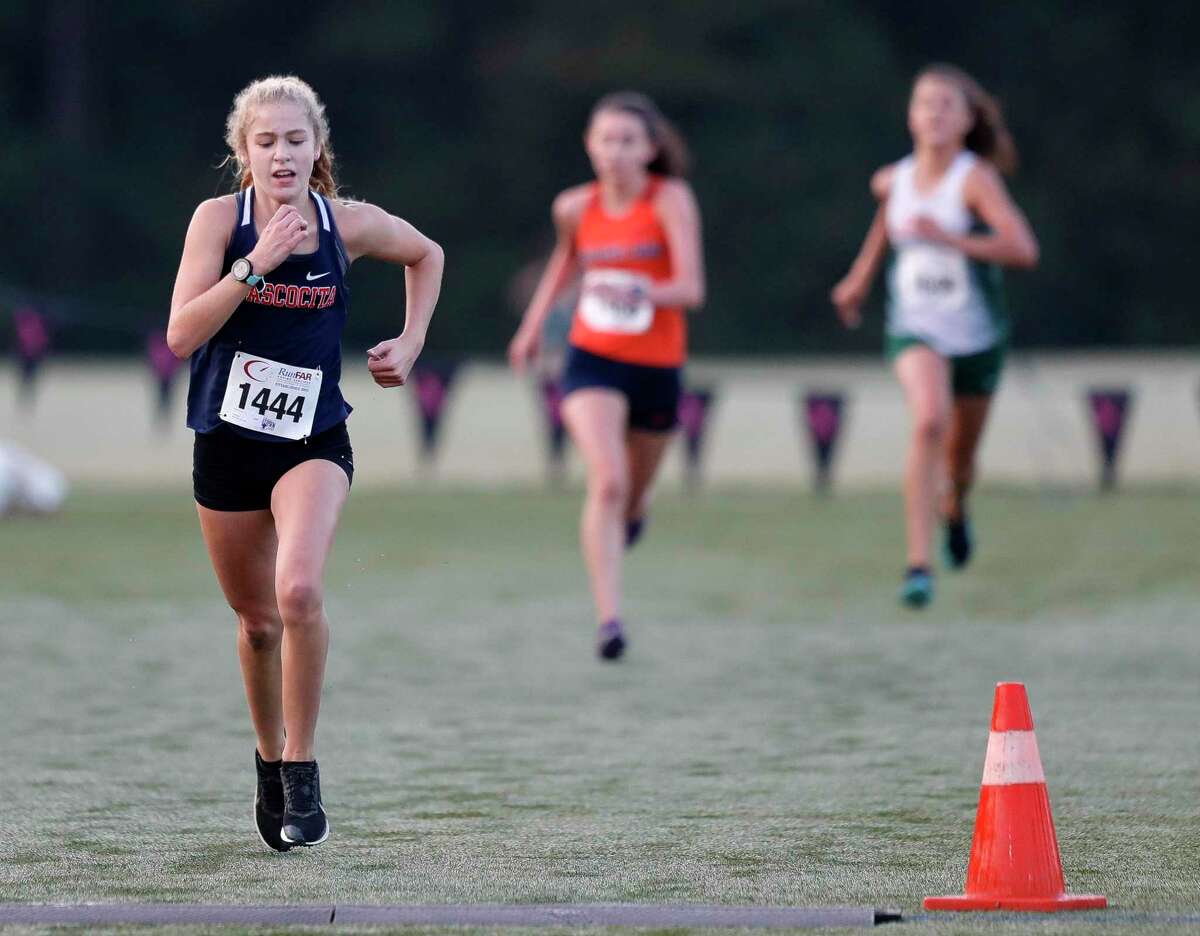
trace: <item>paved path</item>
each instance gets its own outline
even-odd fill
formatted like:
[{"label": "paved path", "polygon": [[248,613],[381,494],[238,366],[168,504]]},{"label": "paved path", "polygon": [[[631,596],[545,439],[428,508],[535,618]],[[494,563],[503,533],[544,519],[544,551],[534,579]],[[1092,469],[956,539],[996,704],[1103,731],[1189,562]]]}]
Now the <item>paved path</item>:
[{"label": "paved path", "polygon": [[73,925],[162,925],[166,924],[323,925],[521,926],[608,926],[708,928],[757,927],[768,928],[871,927],[879,923],[900,920],[900,912],[861,907],[818,908],[753,906],[618,904],[550,904],[314,905],[273,906],[170,904],[9,904],[0,904],[0,924]]}]

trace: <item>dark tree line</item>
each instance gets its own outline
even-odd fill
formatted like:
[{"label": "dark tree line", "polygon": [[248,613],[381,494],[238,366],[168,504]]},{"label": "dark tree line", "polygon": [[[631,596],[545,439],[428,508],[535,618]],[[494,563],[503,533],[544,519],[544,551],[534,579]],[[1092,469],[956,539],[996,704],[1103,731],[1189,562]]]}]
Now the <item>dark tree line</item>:
[{"label": "dark tree line", "polygon": [[[448,253],[446,288],[430,341],[442,353],[498,353],[516,322],[507,297],[510,277],[550,246],[549,203],[556,191],[588,175],[579,137],[590,105],[604,91],[632,86],[651,93],[684,130],[697,156],[694,180],[704,214],[711,298],[692,328],[697,351],[767,353],[875,350],[881,317],[857,334],[842,333],[828,307],[827,292],[852,258],[873,210],[866,185],[871,169],[907,151],[904,111],[910,77],[929,60],[951,60],[969,69],[1004,102],[1024,160],[1011,186],[1042,241],[1042,269],[1009,279],[1018,346],[1194,345],[1200,336],[1189,264],[1198,246],[1193,219],[1200,200],[1200,61],[1193,51],[1192,5],[1168,0],[1151,9],[1126,2],[977,4],[872,0],[684,0],[655,4],[615,0],[602,6],[547,0],[293,3],[282,19],[259,4],[216,0],[193,3],[10,0],[0,6],[0,224],[0,312],[29,297],[52,309],[60,347],[133,351],[144,329],[164,320],[184,231],[195,204],[232,181],[218,171],[224,115],[235,92],[253,77],[284,70],[304,75],[326,99],[345,188],[407,217],[442,242]],[[355,275],[351,342],[373,342],[403,314],[400,271],[364,265]]]}]

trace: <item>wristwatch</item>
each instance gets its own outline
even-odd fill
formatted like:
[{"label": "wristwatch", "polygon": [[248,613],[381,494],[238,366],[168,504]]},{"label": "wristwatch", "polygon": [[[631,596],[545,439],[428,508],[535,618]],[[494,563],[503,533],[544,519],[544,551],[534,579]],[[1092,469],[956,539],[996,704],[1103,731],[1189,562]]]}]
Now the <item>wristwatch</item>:
[{"label": "wristwatch", "polygon": [[261,285],[264,281],[263,277],[254,274],[252,263],[247,258],[243,257],[235,260],[231,265],[231,274],[235,281],[245,283],[253,287],[262,288]]}]

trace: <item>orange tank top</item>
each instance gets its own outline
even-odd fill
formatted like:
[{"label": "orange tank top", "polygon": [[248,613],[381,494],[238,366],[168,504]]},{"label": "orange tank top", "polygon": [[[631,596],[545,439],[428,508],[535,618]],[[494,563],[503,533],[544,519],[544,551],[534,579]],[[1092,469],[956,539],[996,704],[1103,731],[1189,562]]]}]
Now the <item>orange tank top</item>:
[{"label": "orange tank top", "polygon": [[659,367],[680,367],[686,359],[686,319],[682,307],[654,307],[626,301],[629,292],[624,274],[636,274],[657,282],[671,278],[672,264],[665,233],[654,208],[654,199],[663,179],[652,175],[644,192],[624,215],[615,218],[605,212],[596,183],[575,235],[575,250],[584,274],[584,284],[568,341],[584,351],[626,363]]}]

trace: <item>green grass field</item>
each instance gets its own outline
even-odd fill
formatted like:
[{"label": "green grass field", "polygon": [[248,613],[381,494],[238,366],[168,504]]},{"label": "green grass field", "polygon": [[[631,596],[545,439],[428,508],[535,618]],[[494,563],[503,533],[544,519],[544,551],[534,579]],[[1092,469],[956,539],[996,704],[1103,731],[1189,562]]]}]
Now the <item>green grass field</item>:
[{"label": "green grass field", "polygon": [[489,493],[353,494],[326,579],[333,640],[318,747],[333,835],[323,848],[280,856],[261,846],[250,823],[253,745],[234,654],[234,623],[211,574],[187,493],[120,494],[83,491],[60,518],[0,523],[0,778],[4,792],[0,902],[149,901],[291,903],[638,901],[894,906],[914,918],[896,932],[1027,932],[1033,918],[923,916],[921,897],[962,890],[995,681],[1020,680],[1028,684],[1070,889],[1108,895],[1109,915],[1035,920],[1037,933],[1094,933],[1105,919],[1127,930],[1168,932],[1167,914],[1200,911],[1197,717],[1200,712],[1200,497],[1194,492],[1143,492],[1104,497],[984,491],[976,506],[982,553],[968,574],[940,576],[936,606],[917,614],[894,604],[901,557],[900,501],[894,494],[815,499],[799,493],[735,492],[663,497],[627,576],[631,656],[617,667],[594,661],[590,604],[576,545],[577,494]]}]

